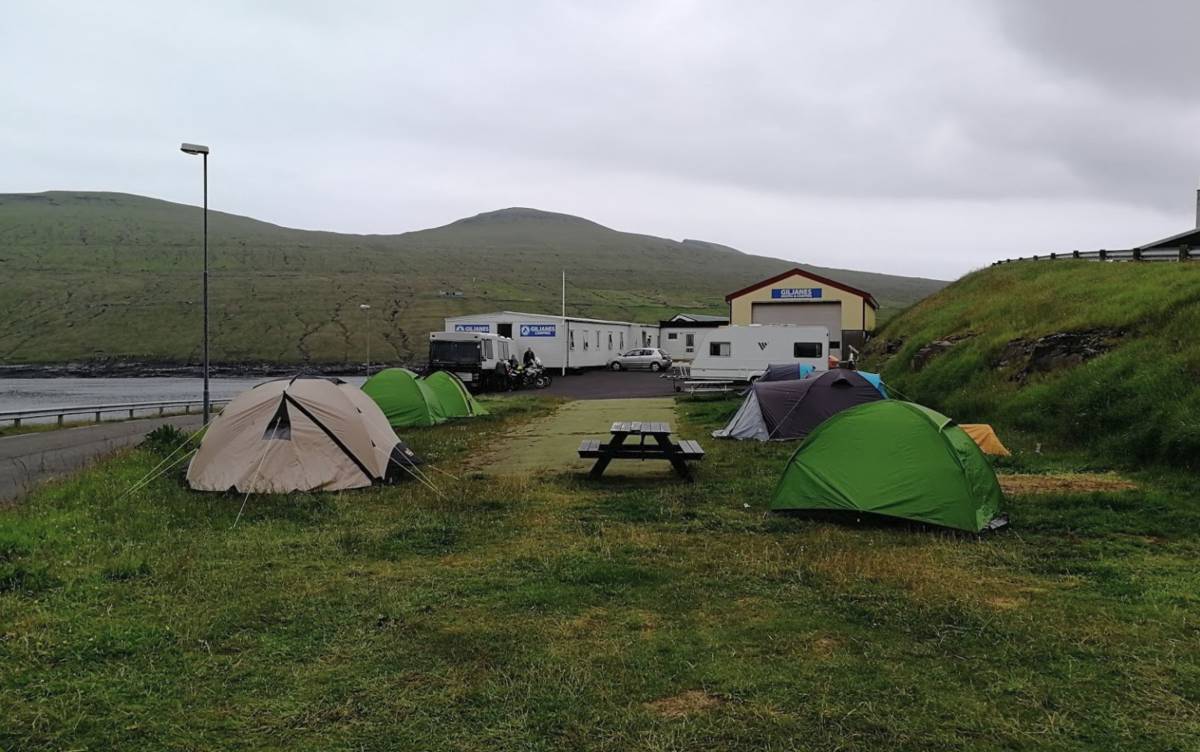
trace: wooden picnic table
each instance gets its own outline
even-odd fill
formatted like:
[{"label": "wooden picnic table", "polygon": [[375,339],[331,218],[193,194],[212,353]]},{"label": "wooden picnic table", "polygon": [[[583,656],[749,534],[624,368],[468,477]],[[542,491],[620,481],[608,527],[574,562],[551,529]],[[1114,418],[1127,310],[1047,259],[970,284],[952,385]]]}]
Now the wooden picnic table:
[{"label": "wooden picnic table", "polygon": [[[610,428],[611,438],[606,444],[596,440],[583,440],[578,451],[580,458],[596,458],[590,473],[591,478],[600,478],[613,459],[659,460],[668,461],[679,475],[687,480],[691,480],[691,474],[686,462],[704,459],[704,451],[696,441],[682,440],[677,443],[670,441],[671,429],[666,422],[614,422]],[[639,440],[636,444],[626,443],[632,436]],[[651,438],[651,443],[647,443],[647,437]]]}]

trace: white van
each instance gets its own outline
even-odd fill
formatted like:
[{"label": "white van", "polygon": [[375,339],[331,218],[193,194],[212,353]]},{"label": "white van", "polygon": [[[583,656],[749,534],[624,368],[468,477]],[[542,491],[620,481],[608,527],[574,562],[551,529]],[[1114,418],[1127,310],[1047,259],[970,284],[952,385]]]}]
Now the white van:
[{"label": "white van", "polygon": [[750,381],[759,378],[770,364],[789,363],[806,364],[819,371],[828,370],[829,332],[825,326],[755,325],[731,325],[714,328],[699,345],[690,369],[690,379],[702,380]]},{"label": "white van", "polygon": [[516,354],[511,339],[494,334],[478,332],[459,331],[455,332],[431,332],[430,337],[429,362],[431,370],[446,370],[454,373],[472,390],[502,389],[505,383],[506,362]]}]

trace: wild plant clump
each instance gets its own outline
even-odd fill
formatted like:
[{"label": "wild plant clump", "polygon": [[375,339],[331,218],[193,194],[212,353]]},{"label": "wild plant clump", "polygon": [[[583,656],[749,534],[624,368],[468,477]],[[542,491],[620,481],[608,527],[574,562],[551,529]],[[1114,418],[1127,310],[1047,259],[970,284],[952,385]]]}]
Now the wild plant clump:
[{"label": "wild plant clump", "polygon": [[165,458],[178,450],[181,446],[189,441],[190,437],[174,425],[164,424],[148,433],[140,446],[144,449],[160,457]]}]

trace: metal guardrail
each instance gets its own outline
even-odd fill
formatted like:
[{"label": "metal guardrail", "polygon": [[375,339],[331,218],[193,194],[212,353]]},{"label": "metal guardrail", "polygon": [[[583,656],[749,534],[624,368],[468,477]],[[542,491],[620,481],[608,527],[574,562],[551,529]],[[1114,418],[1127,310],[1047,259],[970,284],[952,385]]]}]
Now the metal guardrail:
[{"label": "metal guardrail", "polygon": [[1120,262],[1180,262],[1200,260],[1200,255],[1194,254],[1187,245],[1174,248],[1100,250],[1096,251],[1076,251],[1038,255],[1013,259],[1005,259],[993,262],[993,266],[1010,263],[1029,261],[1080,260]]},{"label": "metal guardrail", "polygon": [[[64,416],[94,414],[94,422],[100,423],[102,414],[117,412],[128,412],[128,418],[134,418],[136,412],[141,412],[157,410],[159,415],[165,415],[167,410],[178,411],[181,407],[183,414],[190,414],[192,406],[203,406],[203,399],[183,400],[75,406],[44,408],[10,411],[0,411],[0,423],[10,421],[14,427],[20,427],[22,420],[57,417],[57,424],[61,427],[64,423]],[[210,399],[210,404],[214,406],[228,403],[230,399]]]}]

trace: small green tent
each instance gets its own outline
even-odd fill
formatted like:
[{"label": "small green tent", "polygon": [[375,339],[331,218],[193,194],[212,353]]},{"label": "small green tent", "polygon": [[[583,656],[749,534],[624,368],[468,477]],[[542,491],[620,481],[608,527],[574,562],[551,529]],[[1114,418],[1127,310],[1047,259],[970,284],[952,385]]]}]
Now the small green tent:
[{"label": "small green tent", "polygon": [[413,372],[402,368],[389,368],[375,374],[363,385],[362,390],[378,404],[393,427],[431,426],[444,422],[446,418],[437,394]]},{"label": "small green tent", "polygon": [[455,374],[445,371],[437,371],[423,379],[426,386],[437,395],[443,414],[447,418],[473,417],[479,415],[486,415],[487,411],[476,401],[462,381]]},{"label": "small green tent", "polygon": [[995,520],[1003,496],[993,471],[975,442],[949,418],[920,405],[897,400],[877,400],[842,411],[821,424],[792,455],[779,482],[771,504],[771,510],[842,510],[891,516],[978,533]]}]

